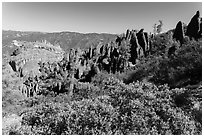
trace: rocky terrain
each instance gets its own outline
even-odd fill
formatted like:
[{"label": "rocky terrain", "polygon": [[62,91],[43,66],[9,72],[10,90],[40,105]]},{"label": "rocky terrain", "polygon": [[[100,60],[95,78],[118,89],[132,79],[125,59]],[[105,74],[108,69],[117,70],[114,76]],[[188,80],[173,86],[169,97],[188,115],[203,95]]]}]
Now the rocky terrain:
[{"label": "rocky terrain", "polygon": [[202,134],[202,26],[202,21],[198,10],[185,29],[182,20],[175,24],[175,28],[167,32],[155,34],[149,34],[142,29],[138,31],[134,29],[128,29],[125,33],[120,35],[104,34],[83,34],[71,32],[50,33],[30,32],[8,31],[3,31],[2,46],[3,53],[2,72],[2,92],[3,134],[44,135],[79,134],[104,134],[109,135],[118,134],[122,135],[127,134],[140,134],[144,135],[151,134],[171,134],[169,135],[191,134],[195,135]]}]

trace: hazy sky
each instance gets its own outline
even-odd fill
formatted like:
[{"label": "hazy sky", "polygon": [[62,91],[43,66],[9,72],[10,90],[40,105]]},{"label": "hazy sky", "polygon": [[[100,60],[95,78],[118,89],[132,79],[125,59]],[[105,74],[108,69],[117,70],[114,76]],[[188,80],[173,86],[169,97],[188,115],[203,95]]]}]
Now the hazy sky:
[{"label": "hazy sky", "polygon": [[35,31],[51,32],[62,31],[70,31],[86,33],[91,32],[95,32],[100,33],[104,32],[113,33],[121,33],[125,32],[127,28],[132,29],[139,29],[143,28],[149,32],[153,30],[154,23],[158,23],[158,20],[163,20],[164,25],[163,28],[164,31],[174,28],[179,20],[187,24],[198,9],[202,16],[202,3],[179,3],[175,2],[171,3],[160,3],[156,2],[152,3],[148,2],[142,3],[137,2],[131,3],[68,3],[53,3],[55,2],[47,3],[5,3],[5,1],[2,5],[2,28],[5,30]]}]

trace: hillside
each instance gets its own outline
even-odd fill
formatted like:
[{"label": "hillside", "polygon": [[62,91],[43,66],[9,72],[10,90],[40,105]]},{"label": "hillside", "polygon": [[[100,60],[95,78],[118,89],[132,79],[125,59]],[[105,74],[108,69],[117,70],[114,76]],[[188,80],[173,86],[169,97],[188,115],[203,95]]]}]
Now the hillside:
[{"label": "hillside", "polygon": [[[198,10],[186,27],[180,20],[171,31],[149,35],[142,27],[139,31],[127,29],[124,35],[116,36],[109,34],[82,34],[70,32],[52,33],[25,33],[21,32],[5,31],[3,38],[6,49],[9,44],[14,48],[10,55],[3,53],[2,72],[2,107],[3,125],[2,130],[3,134],[16,135],[202,135],[202,28],[200,30],[201,22]],[[61,43],[70,43],[74,48],[70,47],[63,47]],[[35,36],[39,40],[33,40]],[[101,41],[102,37],[105,41]]]},{"label": "hillside", "polygon": [[74,32],[64,32],[52,33],[32,32],[11,31],[4,31],[3,29],[2,34],[2,44],[3,48],[2,49],[3,53],[7,53],[7,50],[10,54],[14,49],[16,47],[13,47],[11,43],[12,43],[13,40],[27,41],[29,42],[42,41],[46,40],[52,44],[59,44],[63,50],[67,51],[71,48],[81,47],[82,48],[86,48],[90,46],[91,45],[98,44],[98,42],[103,41],[101,42],[107,43],[107,42],[115,39],[116,37],[116,35],[110,34],[100,33],[102,34],[93,33],[89,33],[85,34]]}]

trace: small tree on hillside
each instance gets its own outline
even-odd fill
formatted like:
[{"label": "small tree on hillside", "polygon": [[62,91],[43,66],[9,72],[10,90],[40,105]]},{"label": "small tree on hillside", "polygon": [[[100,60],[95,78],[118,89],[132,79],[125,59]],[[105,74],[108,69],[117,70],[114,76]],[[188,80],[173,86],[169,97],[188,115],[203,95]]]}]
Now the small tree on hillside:
[{"label": "small tree on hillside", "polygon": [[158,35],[162,30],[163,22],[162,20],[159,20],[159,25],[157,25],[157,31]]},{"label": "small tree on hillside", "polygon": [[156,22],[153,26],[153,34],[156,35],[157,31],[157,26]]},{"label": "small tree on hillside", "polygon": [[154,35],[159,34],[160,34],[162,30],[163,22],[162,20],[159,20],[159,24],[156,24],[156,22],[153,26],[153,31]]}]

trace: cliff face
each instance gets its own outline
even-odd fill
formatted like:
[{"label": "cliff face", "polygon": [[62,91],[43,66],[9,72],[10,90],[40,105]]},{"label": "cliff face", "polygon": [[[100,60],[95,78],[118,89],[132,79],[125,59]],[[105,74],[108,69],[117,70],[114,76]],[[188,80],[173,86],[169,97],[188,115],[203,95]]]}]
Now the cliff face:
[{"label": "cliff face", "polygon": [[[60,61],[63,57],[64,52],[59,46],[55,46],[49,43],[43,42],[32,42],[18,41],[14,41],[14,46],[18,45],[17,49],[13,55],[11,56],[9,64],[10,64],[14,71],[21,73],[20,75],[26,75],[31,71],[37,72],[38,70],[38,63],[40,62],[44,63],[45,62],[51,62]],[[27,74],[22,74],[25,73]]]}]

